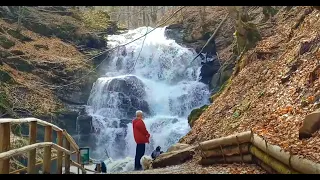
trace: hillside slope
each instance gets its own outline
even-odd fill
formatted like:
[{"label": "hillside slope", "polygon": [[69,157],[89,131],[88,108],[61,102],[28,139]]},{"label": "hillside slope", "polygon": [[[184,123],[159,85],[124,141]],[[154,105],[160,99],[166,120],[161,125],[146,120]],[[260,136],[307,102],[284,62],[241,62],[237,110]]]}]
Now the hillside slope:
[{"label": "hillside slope", "polygon": [[[103,36],[98,36],[96,32],[114,33],[117,29],[114,23],[108,21],[108,15],[102,12],[81,12],[71,7],[54,7],[50,6],[38,7],[32,7],[6,6],[0,7],[0,56],[0,117],[36,117],[53,122],[68,130],[75,130],[75,120],[78,114],[77,110],[81,105],[85,105],[93,83],[97,77],[96,65],[106,58],[107,54],[103,53],[95,58],[95,56],[106,49],[107,43]],[[100,25],[100,21],[105,22]]]},{"label": "hillside slope", "polygon": [[312,136],[314,137],[304,140],[298,140],[298,130],[302,123],[305,116],[319,107],[319,101],[320,95],[319,82],[320,38],[319,34],[320,26],[320,12],[309,7],[295,7],[293,8],[284,8],[279,11],[275,17],[274,33],[269,37],[264,37],[255,48],[245,53],[238,63],[240,67],[240,71],[234,74],[224,89],[222,89],[220,94],[195,123],[191,131],[185,137],[181,139],[181,142],[192,144],[201,141],[216,138],[252,129],[256,133],[264,137],[268,142],[278,145],[293,154],[298,154],[316,162],[320,162],[320,135],[319,131]]}]

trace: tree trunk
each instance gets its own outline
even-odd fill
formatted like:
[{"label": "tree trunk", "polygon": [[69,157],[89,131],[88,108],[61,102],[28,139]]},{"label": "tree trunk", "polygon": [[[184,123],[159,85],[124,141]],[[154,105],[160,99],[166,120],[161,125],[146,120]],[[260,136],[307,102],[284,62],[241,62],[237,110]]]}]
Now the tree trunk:
[{"label": "tree trunk", "polygon": [[[232,146],[223,147],[222,150],[222,152],[220,148],[217,148],[212,150],[208,150],[203,152],[205,158],[220,156],[224,156],[222,155],[229,156],[235,155],[248,154],[249,152],[249,143],[244,143],[246,144],[242,144],[239,146],[236,145]],[[239,149],[240,147],[240,151]],[[241,150],[241,154],[240,152]]]},{"label": "tree trunk", "polygon": [[130,24],[131,12],[130,6],[127,6],[127,29],[131,28],[130,27]]},{"label": "tree trunk", "polygon": [[220,138],[207,141],[201,142],[200,144],[200,148],[203,150],[207,150],[214,149],[220,146],[235,145],[250,142],[251,136],[251,131],[246,131],[248,132],[244,132],[233,135],[228,136]]},{"label": "tree trunk", "polygon": [[279,161],[288,166],[291,164],[291,167],[297,171],[306,174],[319,174],[320,170],[320,164],[318,164],[307,159],[303,159],[296,155],[290,155],[290,153],[286,152],[285,152],[278,146],[269,144],[263,139],[259,136],[255,134],[254,133],[252,141],[251,139],[252,144],[264,152],[268,154]]},{"label": "tree trunk", "polygon": [[146,19],[147,19],[145,10],[143,10],[142,13],[142,23],[143,21],[142,25],[145,26],[146,26]]},{"label": "tree trunk", "polygon": [[269,166],[276,171],[281,174],[297,174],[299,173],[295,171],[285,165],[279,161],[275,159],[271,156],[266,154],[265,153],[254,146],[251,146],[250,149],[251,154],[252,154],[263,162],[267,165]]},{"label": "tree trunk", "polygon": [[241,163],[241,162],[247,163],[251,163],[252,161],[252,155],[250,154],[248,154],[243,156],[243,161],[242,161],[242,157],[238,155],[234,156],[224,157],[226,158],[221,157],[217,157],[211,158],[201,159],[199,163],[202,165],[210,165],[215,164],[232,163]]},{"label": "tree trunk", "polygon": [[254,156],[253,157],[253,162],[258,165],[268,173],[271,174],[278,174],[278,172],[273,169],[258,158]]}]

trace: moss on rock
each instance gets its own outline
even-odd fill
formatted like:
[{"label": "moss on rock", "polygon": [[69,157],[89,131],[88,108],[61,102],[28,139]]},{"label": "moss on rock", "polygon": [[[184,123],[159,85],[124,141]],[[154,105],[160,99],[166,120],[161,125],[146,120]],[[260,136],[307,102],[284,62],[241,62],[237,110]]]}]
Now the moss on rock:
[{"label": "moss on rock", "polygon": [[188,117],[188,122],[190,126],[191,127],[192,127],[194,123],[201,115],[208,107],[208,105],[205,105],[199,108],[193,109]]},{"label": "moss on rock", "polygon": [[9,73],[1,69],[0,70],[0,82],[2,82],[9,83],[13,81],[13,80]]},{"label": "moss on rock", "polygon": [[1,35],[0,38],[0,46],[1,46],[6,49],[8,49],[14,46],[15,44],[16,43],[12,41],[5,37],[6,36]]}]

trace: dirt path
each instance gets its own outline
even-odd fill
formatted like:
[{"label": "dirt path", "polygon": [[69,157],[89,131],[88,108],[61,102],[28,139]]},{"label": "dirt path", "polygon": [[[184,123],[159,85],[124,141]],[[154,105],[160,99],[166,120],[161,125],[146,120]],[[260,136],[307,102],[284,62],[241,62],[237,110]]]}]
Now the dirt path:
[{"label": "dirt path", "polygon": [[202,167],[202,166],[189,163],[188,163],[180,165],[167,167],[165,168],[154,169],[142,171],[125,172],[116,174],[265,174],[266,172],[259,167],[253,164],[224,164],[214,165],[206,167]]},{"label": "dirt path", "polygon": [[153,169],[142,171],[134,171],[130,172],[114,173],[117,174],[266,174],[266,171],[254,164],[239,164],[241,163],[235,164],[237,163],[231,164],[220,164],[208,166],[202,166],[197,162],[200,160],[200,156],[198,152],[196,152],[196,153],[192,160],[186,162],[180,165],[172,166],[171,166],[164,168]]}]

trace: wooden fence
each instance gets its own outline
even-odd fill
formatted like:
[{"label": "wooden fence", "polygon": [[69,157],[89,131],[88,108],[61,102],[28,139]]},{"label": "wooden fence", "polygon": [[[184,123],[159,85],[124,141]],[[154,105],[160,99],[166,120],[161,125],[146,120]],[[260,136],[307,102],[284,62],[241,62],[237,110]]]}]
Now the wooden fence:
[{"label": "wooden fence", "polygon": [[232,163],[236,162],[251,163],[255,163],[259,165],[269,173],[292,174],[302,173],[305,174],[320,174],[320,164],[298,156],[299,155],[293,155],[290,153],[283,150],[278,146],[270,144],[266,140],[250,131],[245,132],[220,138],[202,142],[195,148],[200,149],[202,158],[199,163],[203,165],[208,165],[220,163]]},{"label": "wooden fence", "polygon": [[[80,156],[79,147],[71,136],[64,130],[52,124],[42,120],[34,118],[25,118],[21,119],[0,119],[0,174],[14,174],[19,173],[25,171],[29,174],[36,174],[36,167],[42,165],[44,174],[50,174],[52,160],[57,160],[57,174],[62,174],[63,163],[64,164],[65,174],[70,174],[70,164],[78,168],[78,175],[80,168],[83,174],[87,172],[80,164]],[[16,149],[10,149],[10,138],[11,132],[10,128],[12,124],[20,124],[23,123],[29,123],[29,145]],[[10,158],[14,156],[20,155],[28,152],[28,163],[26,167],[10,172]],[[44,142],[36,143],[37,133],[37,125],[45,126]],[[38,148],[44,148],[43,161],[39,163],[36,163],[36,153]],[[53,131],[57,131],[57,143],[53,143],[52,135]],[[57,150],[57,157],[52,158],[51,154],[52,149]],[[71,154],[76,154],[77,158],[77,163],[71,160]]]}]

